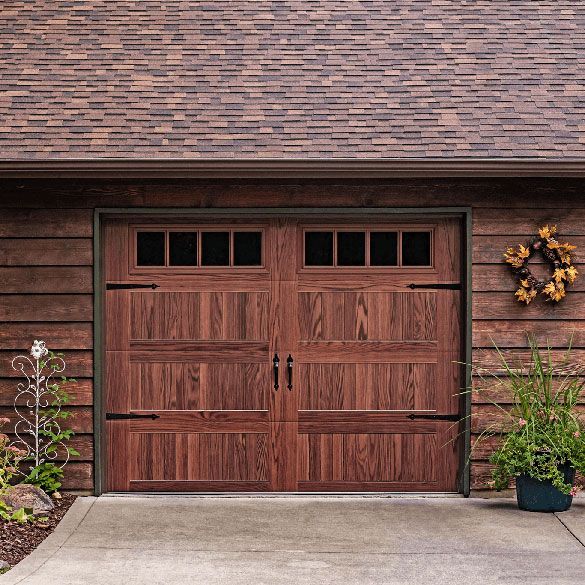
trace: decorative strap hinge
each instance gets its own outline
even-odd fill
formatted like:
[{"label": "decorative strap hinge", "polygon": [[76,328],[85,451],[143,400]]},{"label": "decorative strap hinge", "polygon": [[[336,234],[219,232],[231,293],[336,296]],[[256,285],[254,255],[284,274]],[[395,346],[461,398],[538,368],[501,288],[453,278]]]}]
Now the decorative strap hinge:
[{"label": "decorative strap hinge", "polygon": [[437,289],[458,290],[462,289],[461,283],[440,283],[422,284],[418,284],[412,283],[406,286],[411,289]]},{"label": "decorative strap hinge", "polygon": [[125,413],[112,413],[108,412],[106,415],[106,420],[118,420],[141,419],[150,419],[155,420],[161,417],[155,413],[149,414]]},{"label": "decorative strap hinge", "polygon": [[160,287],[156,283],[149,284],[125,283],[106,283],[106,290],[134,289],[155,289]]},{"label": "decorative strap hinge", "polygon": [[456,414],[443,415],[439,414],[416,414],[412,413],[412,414],[407,415],[407,418],[411,420],[416,420],[420,419],[427,420],[432,420],[451,421],[456,422],[460,420],[460,415]]}]

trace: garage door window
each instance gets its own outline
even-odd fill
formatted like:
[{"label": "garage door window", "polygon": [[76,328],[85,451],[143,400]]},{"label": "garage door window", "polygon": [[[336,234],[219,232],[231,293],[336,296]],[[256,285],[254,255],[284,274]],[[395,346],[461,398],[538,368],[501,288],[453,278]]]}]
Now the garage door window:
[{"label": "garage door window", "polygon": [[304,268],[326,267],[428,267],[432,267],[432,230],[407,231],[393,230],[340,230],[327,231],[315,230],[304,230]]},{"label": "garage door window", "polygon": [[166,229],[161,231],[147,230],[135,230],[135,264],[136,268],[151,267],[186,268],[231,267],[263,267],[263,230],[214,230],[206,229],[196,230]]}]

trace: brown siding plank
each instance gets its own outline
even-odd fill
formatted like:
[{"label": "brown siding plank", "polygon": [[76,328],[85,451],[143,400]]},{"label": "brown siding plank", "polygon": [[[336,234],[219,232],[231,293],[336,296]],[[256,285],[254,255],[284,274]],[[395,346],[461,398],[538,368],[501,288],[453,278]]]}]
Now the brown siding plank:
[{"label": "brown siding plank", "polygon": [[49,348],[59,347],[64,350],[75,349],[91,349],[93,345],[93,329],[90,323],[75,323],[64,322],[56,323],[0,322],[0,347],[4,350],[28,350],[35,339],[43,339]]},{"label": "brown siding plank", "polygon": [[89,237],[93,236],[93,209],[52,209],[48,206],[53,205],[48,198],[44,204],[47,209],[0,209],[0,237],[7,238],[13,237],[44,238],[66,237],[70,238]]},{"label": "brown siding plank", "polygon": [[73,322],[91,322],[93,318],[93,295],[15,295],[0,296],[0,321],[9,321],[13,322],[28,321],[60,322],[64,321]]},{"label": "brown siding plank", "polygon": [[[66,369],[64,373],[69,377],[81,378],[82,377],[91,377],[93,374],[93,356],[91,351],[86,351],[64,350],[64,357],[66,364]],[[30,339],[25,351],[19,350],[8,350],[0,351],[0,378],[19,378],[22,374],[12,368],[11,364],[12,360],[15,356],[23,353],[27,354],[33,339]],[[63,352],[63,348],[58,346],[49,346],[48,348],[57,353]]]},{"label": "brown siding plank", "polygon": [[585,320],[564,321],[562,327],[554,327],[554,321],[545,319],[541,320],[484,320],[474,319],[473,326],[473,347],[493,348],[494,343],[501,348],[527,348],[527,333],[534,334],[539,342],[545,345],[549,343],[552,348],[566,349],[571,342],[574,348],[585,347]]},{"label": "brown siding plank", "polygon": [[556,321],[581,319],[585,319],[585,294],[581,292],[569,291],[567,297],[557,304],[545,300],[542,295],[527,306],[516,301],[513,292],[507,293],[474,292],[472,299],[473,314],[475,319],[535,320],[539,319]]},{"label": "brown siding plank", "polygon": [[[73,414],[61,425],[65,428],[69,428],[76,433],[82,434],[93,433],[93,411],[92,407],[84,406],[68,406],[66,410],[70,411]],[[18,419],[13,407],[0,407],[0,417],[6,417],[11,421],[4,430],[11,431],[13,425]]]},{"label": "brown siding plank", "polygon": [[51,267],[0,267],[0,293],[54,293],[91,293],[93,289],[93,269],[89,267],[71,267],[67,266]]},{"label": "brown siding plank", "polygon": [[72,266],[76,265],[91,266],[93,262],[93,240],[89,238],[5,238],[0,240],[0,266],[54,266],[63,265]]},{"label": "brown siding plank", "polygon": [[79,490],[88,491],[93,491],[94,488],[93,483],[93,464],[89,462],[80,462],[72,461],[64,468],[64,477],[62,481],[62,489],[73,491]]},{"label": "brown siding plank", "polygon": [[516,237],[528,238],[536,233],[539,227],[548,224],[556,224],[559,228],[562,237],[569,239],[574,236],[585,236],[585,208],[576,208],[566,205],[556,209],[545,209],[539,208],[538,201],[533,198],[534,205],[508,213],[502,208],[497,207],[477,208],[473,215],[473,235]]},{"label": "brown siding plank", "polygon": [[[76,378],[76,382],[69,382],[61,386],[69,395],[71,399],[71,405],[82,406],[91,406],[93,403],[93,379],[86,379]],[[17,393],[17,384],[22,380],[13,378],[0,378],[0,405],[7,406],[11,406]],[[26,400],[26,395],[20,399],[19,404],[24,404]]]}]

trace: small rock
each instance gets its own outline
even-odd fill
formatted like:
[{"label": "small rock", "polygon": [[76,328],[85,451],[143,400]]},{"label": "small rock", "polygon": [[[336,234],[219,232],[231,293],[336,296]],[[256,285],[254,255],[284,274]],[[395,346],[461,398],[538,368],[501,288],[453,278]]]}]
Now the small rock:
[{"label": "small rock", "polygon": [[9,563],[3,560],[0,560],[0,571],[3,571],[9,569],[10,567]]},{"label": "small rock", "polygon": [[54,505],[50,497],[41,489],[35,486],[27,484],[19,484],[12,487],[4,494],[1,497],[4,503],[16,510],[23,508],[33,509],[33,514],[39,514],[48,512],[54,509]]}]

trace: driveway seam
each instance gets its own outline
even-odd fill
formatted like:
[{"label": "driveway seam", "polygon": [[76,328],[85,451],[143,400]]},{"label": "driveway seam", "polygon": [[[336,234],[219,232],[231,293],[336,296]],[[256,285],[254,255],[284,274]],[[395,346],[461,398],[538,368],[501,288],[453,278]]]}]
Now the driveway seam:
[{"label": "driveway seam", "polygon": [[[13,582],[13,585],[17,585],[36,573],[45,566],[45,564],[57,554],[65,545],[69,540],[73,534],[78,528],[94,505],[98,498],[95,498],[85,512],[71,531],[69,535],[63,543],[58,546],[33,570],[16,581]],[[48,538],[52,537],[50,534]],[[26,562],[26,559],[23,560]]]},{"label": "driveway seam", "polygon": [[569,527],[558,515],[557,513],[554,513],[554,515],[565,528],[581,546],[585,548],[585,542],[582,541]]}]

